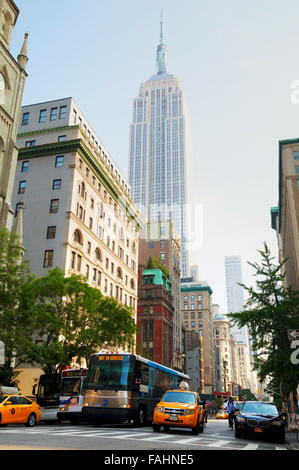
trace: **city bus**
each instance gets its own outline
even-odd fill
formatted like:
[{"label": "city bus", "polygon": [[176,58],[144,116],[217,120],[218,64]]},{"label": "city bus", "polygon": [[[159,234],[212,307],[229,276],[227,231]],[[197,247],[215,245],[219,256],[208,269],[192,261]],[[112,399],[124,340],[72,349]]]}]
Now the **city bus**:
[{"label": "city bus", "polygon": [[87,375],[88,369],[84,368],[80,369],[71,369],[63,370],[61,374],[61,383],[59,401],[59,410],[57,414],[57,417],[59,421],[67,420],[76,425],[82,418],[83,389],[83,386]]},{"label": "city bus", "polygon": [[178,388],[181,381],[191,382],[189,376],[134,354],[127,353],[111,354],[95,353],[90,358],[88,373],[83,392],[83,404],[82,413],[85,421],[100,424],[106,422],[129,422],[139,426],[144,424],[148,421],[152,422],[155,406],[161,399],[164,393],[168,390]]},{"label": "city bus", "polygon": [[[41,421],[50,421],[59,420],[58,416],[57,416],[60,411],[60,403],[61,389],[63,381],[63,374],[69,370],[73,371],[75,379],[77,375],[78,380],[81,381],[82,377],[83,369],[69,369],[67,368],[62,371],[58,373],[50,374],[46,373],[41,375],[37,384],[33,388],[32,392],[38,405],[40,406],[41,410]],[[71,401],[74,402],[75,400]],[[86,378],[86,372],[85,375]]]},{"label": "city bus", "polygon": [[41,421],[49,421],[57,420],[57,414],[59,411],[59,399],[61,384],[61,373],[57,373],[55,374],[42,374],[39,379],[38,384],[34,385],[32,392],[38,405],[40,406],[41,410]]}]

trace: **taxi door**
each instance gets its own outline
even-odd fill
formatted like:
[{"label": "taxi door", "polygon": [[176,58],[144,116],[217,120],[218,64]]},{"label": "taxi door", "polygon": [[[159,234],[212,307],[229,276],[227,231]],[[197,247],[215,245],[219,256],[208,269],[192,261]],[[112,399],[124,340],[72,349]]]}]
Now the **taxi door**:
[{"label": "taxi door", "polygon": [[19,406],[18,404],[19,408],[20,421],[18,422],[26,423],[30,414],[31,414],[32,410],[32,403],[27,398],[20,396],[18,398]]},{"label": "taxi door", "polygon": [[21,422],[21,413],[18,402],[18,397],[16,396],[9,396],[1,410],[2,418],[3,416],[2,422],[5,423],[16,423]]}]

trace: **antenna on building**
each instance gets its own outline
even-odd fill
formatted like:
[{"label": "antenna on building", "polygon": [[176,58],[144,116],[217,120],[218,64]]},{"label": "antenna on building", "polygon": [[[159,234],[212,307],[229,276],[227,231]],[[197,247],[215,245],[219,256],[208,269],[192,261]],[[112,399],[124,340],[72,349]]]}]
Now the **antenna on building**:
[{"label": "antenna on building", "polygon": [[160,30],[160,43],[163,44],[163,11],[161,8],[161,15]]}]

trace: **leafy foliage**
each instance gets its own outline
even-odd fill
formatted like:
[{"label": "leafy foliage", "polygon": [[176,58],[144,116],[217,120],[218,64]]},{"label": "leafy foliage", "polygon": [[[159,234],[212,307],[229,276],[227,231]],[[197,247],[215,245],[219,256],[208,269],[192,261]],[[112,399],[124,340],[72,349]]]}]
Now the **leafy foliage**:
[{"label": "leafy foliage", "polygon": [[255,368],[262,383],[267,378],[278,381],[280,385],[281,396],[287,394],[295,388],[299,378],[298,366],[292,364],[290,360],[291,353],[287,330],[297,328],[299,324],[299,292],[285,285],[285,276],[282,272],[285,261],[275,264],[266,242],[263,250],[259,251],[261,258],[261,263],[247,263],[254,268],[257,279],[255,288],[240,284],[249,294],[244,311],[229,314],[230,319],[240,327],[247,325],[253,341],[253,346],[255,353]]}]

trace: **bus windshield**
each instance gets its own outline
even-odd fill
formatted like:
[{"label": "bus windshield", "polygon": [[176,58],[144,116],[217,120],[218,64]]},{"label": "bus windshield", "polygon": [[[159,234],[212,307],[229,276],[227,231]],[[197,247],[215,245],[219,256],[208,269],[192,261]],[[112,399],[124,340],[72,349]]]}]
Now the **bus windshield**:
[{"label": "bus windshield", "polygon": [[89,370],[86,383],[84,387],[86,389],[112,389],[125,390],[133,384],[133,363],[129,361],[129,357],[123,356],[123,360],[100,360],[96,357],[90,364]]},{"label": "bus windshield", "polygon": [[55,404],[59,402],[60,384],[60,379],[61,381],[60,375],[54,374],[46,374],[41,376],[39,380],[38,395],[38,402],[41,406]]},{"label": "bus windshield", "polygon": [[62,396],[67,396],[71,395],[74,396],[79,396],[80,395],[81,383],[81,378],[71,377],[73,378],[63,378],[62,380],[61,393]]}]

